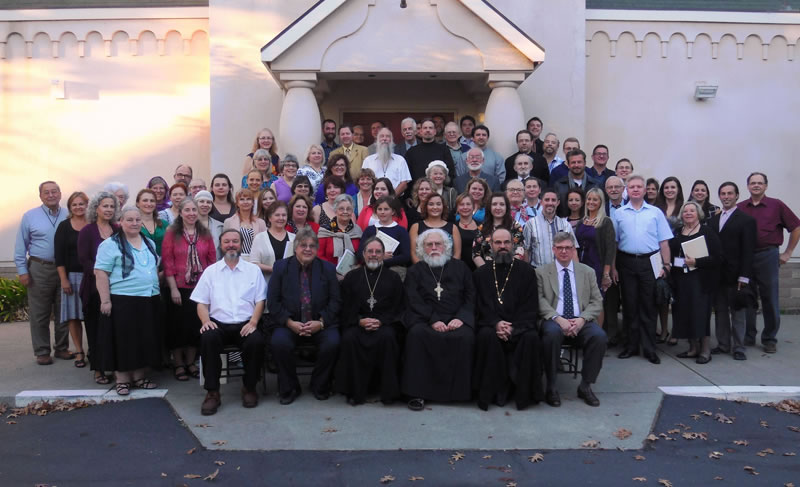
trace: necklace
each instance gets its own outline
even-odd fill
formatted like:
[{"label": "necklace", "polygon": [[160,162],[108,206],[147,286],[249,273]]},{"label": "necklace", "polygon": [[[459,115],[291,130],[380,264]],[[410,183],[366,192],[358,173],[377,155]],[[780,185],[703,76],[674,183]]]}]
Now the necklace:
[{"label": "necklace", "polygon": [[382,273],[383,265],[381,265],[376,281],[374,286],[370,286],[369,279],[366,266],[364,268],[365,276],[370,296],[367,300],[371,311],[373,311],[374,305],[378,302],[374,297],[374,293],[377,287],[377,285]]},{"label": "necklace", "polygon": [[511,272],[513,268],[514,262],[513,258],[503,285],[502,289],[499,287],[496,274],[496,265],[494,260],[492,260],[492,267],[494,279],[495,286],[497,295],[497,299],[500,304],[503,305],[502,295],[504,291],[508,284]]},{"label": "necklace", "polygon": [[689,236],[693,234],[693,232],[699,228],[700,224],[700,222],[693,227],[690,229],[689,229],[687,233],[684,233],[685,236]]},{"label": "necklace", "polygon": [[104,240],[110,237],[113,232],[113,228],[110,228],[110,229],[107,234],[103,231],[102,227],[98,224],[97,223],[98,232],[103,240]]},{"label": "necklace", "polygon": [[437,285],[433,289],[437,296],[437,301],[441,301],[441,293],[445,290],[441,285],[441,281],[443,276],[444,266],[442,266],[442,270],[440,273],[439,279],[437,279],[430,265],[428,265],[430,271]]},{"label": "necklace", "polygon": [[47,211],[43,204],[42,209],[43,211],[46,215],[53,228],[55,228],[56,224],[57,223],[61,213],[61,209],[60,206],[58,210],[56,213],[55,218],[51,218],[51,212]]}]

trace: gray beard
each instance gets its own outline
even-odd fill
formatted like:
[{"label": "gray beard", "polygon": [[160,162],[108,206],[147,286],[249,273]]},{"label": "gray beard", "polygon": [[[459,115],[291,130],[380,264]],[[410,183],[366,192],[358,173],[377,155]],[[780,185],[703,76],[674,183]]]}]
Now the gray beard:
[{"label": "gray beard", "polygon": [[373,271],[377,270],[382,264],[382,262],[366,261],[365,264],[368,270]]},{"label": "gray beard", "polygon": [[492,252],[493,258],[497,264],[511,264],[513,257],[510,252],[497,252],[499,253]]},{"label": "gray beard", "polygon": [[237,261],[241,254],[241,251],[231,251],[233,250],[226,252],[223,257],[226,262],[232,262]]},{"label": "gray beard", "polygon": [[393,144],[377,144],[376,149],[377,159],[384,164],[386,164],[390,162],[392,158]]},{"label": "gray beard", "polygon": [[443,255],[437,257],[433,257],[425,253],[422,258],[424,262],[432,268],[437,267],[442,267],[450,260],[450,256],[446,254],[441,254]]}]

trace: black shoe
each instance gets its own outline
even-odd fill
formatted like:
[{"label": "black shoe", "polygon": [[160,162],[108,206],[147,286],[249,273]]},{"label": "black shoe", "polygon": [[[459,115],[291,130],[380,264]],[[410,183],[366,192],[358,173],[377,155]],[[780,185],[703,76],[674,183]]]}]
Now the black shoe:
[{"label": "black shoe", "polygon": [[557,390],[548,390],[546,392],[545,399],[546,403],[552,407],[561,407],[561,402],[559,394]]},{"label": "black shoe", "polygon": [[744,352],[739,351],[735,351],[733,355],[734,360],[747,360],[747,358]]},{"label": "black shoe", "polygon": [[709,363],[712,359],[711,355],[707,356],[699,355],[696,359],[696,363],[699,364],[705,364]]},{"label": "black shoe", "polygon": [[477,404],[480,410],[481,409],[483,411],[488,411],[489,404],[487,402],[480,400],[478,400]]},{"label": "black shoe", "polygon": [[582,388],[579,386],[577,390],[577,394],[580,399],[583,399],[586,404],[593,407],[598,407],[600,403],[598,398],[595,395],[591,389],[591,387]]},{"label": "black shoe", "polygon": [[651,363],[656,365],[661,363],[660,359],[655,352],[648,354],[645,355],[645,358]]},{"label": "black shoe", "polygon": [[755,342],[756,343],[754,338],[745,338],[744,343],[745,346],[755,346]]},{"label": "black shoe", "polygon": [[420,398],[412,398],[412,399],[408,401],[408,408],[413,411],[423,411],[425,408],[425,403],[424,399]]},{"label": "black shoe", "polygon": [[315,391],[314,393],[313,391],[313,396],[318,400],[323,401],[328,399],[331,395],[331,393],[327,391],[325,392],[319,392]]},{"label": "black shoe", "polygon": [[628,350],[623,350],[618,356],[618,358],[622,359],[626,359],[634,356],[638,356],[640,352],[636,351],[636,352]]},{"label": "black shoe", "polygon": [[279,402],[282,405],[288,405],[294,402],[296,398],[300,395],[300,388],[296,388],[288,393],[281,395]]},{"label": "black shoe", "polygon": [[352,406],[356,406],[360,404],[354,397],[350,396],[348,396],[347,399],[347,403]]},{"label": "black shoe", "polygon": [[730,353],[727,351],[722,349],[718,346],[710,350],[710,353],[713,355],[725,354]]}]

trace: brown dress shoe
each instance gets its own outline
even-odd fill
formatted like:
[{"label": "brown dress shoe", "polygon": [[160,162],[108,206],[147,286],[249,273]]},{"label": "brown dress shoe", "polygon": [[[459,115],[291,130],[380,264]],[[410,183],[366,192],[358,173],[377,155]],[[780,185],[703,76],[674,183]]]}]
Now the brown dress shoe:
[{"label": "brown dress shoe", "polygon": [[54,356],[57,358],[65,360],[71,360],[75,358],[75,354],[72,353],[68,350],[57,350],[59,351],[55,351]]},{"label": "brown dress shoe", "polygon": [[40,355],[36,357],[36,360],[37,364],[42,365],[48,365],[53,364],[53,360],[51,356],[49,354],[47,355]]},{"label": "brown dress shoe", "polygon": [[258,402],[258,393],[248,390],[244,385],[241,392],[242,396],[242,403],[243,407],[248,408],[253,408],[257,406]]},{"label": "brown dress shoe", "polygon": [[215,391],[209,390],[202,404],[201,409],[201,415],[207,416],[214,415],[218,409],[221,404],[220,395],[219,391]]}]

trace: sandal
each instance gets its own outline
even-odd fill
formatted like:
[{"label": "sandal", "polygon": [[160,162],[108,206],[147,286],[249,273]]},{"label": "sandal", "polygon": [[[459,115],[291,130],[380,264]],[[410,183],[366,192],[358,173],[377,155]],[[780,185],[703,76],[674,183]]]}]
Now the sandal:
[{"label": "sandal", "polygon": [[[83,352],[76,352],[75,355],[76,358],[74,362],[74,366],[77,368],[82,368],[86,367],[87,364],[85,358],[85,353]],[[80,358],[76,357],[80,356]]]},{"label": "sandal", "polygon": [[126,396],[130,394],[130,383],[122,382],[116,384],[116,393],[121,396]]},{"label": "sandal", "polygon": [[413,411],[420,411],[424,410],[425,406],[425,402],[424,399],[420,398],[414,398],[408,401],[408,408]]},{"label": "sandal", "polygon": [[174,376],[176,380],[181,381],[188,381],[190,378],[185,365],[180,365],[174,367]]},{"label": "sandal", "polygon": [[676,354],[677,359],[678,358],[696,358],[700,355],[696,352],[691,354],[689,350]]},{"label": "sandal", "polygon": [[102,385],[106,385],[110,383],[110,379],[105,374],[101,373],[99,375],[95,375],[95,382],[98,384]]},{"label": "sandal", "polygon": [[200,372],[199,367],[194,364],[192,364],[187,366],[187,369],[188,373],[191,377],[196,379],[200,377]]},{"label": "sandal", "polygon": [[667,345],[670,346],[674,346],[678,345],[678,339],[676,338],[672,338],[667,341]]},{"label": "sandal", "polygon": [[146,378],[142,378],[134,381],[133,386],[140,389],[154,389],[158,387],[157,384]]}]

